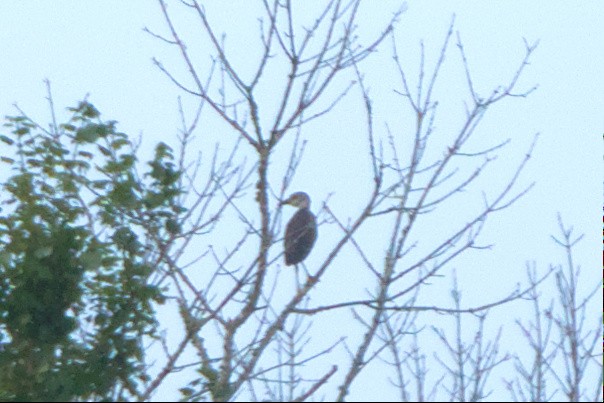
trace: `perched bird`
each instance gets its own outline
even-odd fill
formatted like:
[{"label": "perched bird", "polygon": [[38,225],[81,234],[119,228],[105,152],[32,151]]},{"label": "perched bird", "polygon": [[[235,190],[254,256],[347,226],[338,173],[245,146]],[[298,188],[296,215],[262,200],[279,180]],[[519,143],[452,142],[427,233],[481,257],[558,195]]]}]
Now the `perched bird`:
[{"label": "perched bird", "polygon": [[287,225],[284,239],[285,261],[286,265],[295,265],[303,261],[309,254],[314,244],[317,237],[317,227],[315,215],[310,211],[310,198],[305,192],[297,192],[292,194],[289,198],[281,203],[283,205],[290,205],[300,208],[290,220]]}]

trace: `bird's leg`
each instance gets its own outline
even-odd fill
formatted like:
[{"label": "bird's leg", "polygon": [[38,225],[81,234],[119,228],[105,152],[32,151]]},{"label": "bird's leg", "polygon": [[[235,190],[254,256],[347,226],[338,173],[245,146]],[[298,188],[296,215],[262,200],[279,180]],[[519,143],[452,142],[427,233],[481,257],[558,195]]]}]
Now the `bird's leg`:
[{"label": "bird's leg", "polygon": [[306,281],[312,277],[308,270],[303,262],[302,261],[302,266],[307,278],[306,277]]},{"label": "bird's leg", "polygon": [[299,292],[300,288],[299,273],[299,271],[298,264],[295,264],[294,269],[295,267],[295,272],[296,288],[296,292]]}]

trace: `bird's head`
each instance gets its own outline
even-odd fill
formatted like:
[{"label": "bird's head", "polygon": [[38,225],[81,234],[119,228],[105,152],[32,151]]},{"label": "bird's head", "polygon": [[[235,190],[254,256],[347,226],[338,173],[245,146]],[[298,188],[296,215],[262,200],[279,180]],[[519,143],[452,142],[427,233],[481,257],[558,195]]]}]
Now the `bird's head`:
[{"label": "bird's head", "polygon": [[289,205],[300,208],[310,208],[310,197],[304,192],[295,192],[287,199],[281,202],[281,205]]}]

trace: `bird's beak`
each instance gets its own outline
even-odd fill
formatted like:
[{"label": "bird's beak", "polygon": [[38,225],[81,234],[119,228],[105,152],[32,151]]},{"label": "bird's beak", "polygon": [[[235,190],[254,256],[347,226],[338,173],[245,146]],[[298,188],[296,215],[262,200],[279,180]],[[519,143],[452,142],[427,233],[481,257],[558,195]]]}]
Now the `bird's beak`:
[{"label": "bird's beak", "polygon": [[281,206],[290,204],[291,202],[291,197],[290,197],[286,199],[281,201],[279,205]]}]

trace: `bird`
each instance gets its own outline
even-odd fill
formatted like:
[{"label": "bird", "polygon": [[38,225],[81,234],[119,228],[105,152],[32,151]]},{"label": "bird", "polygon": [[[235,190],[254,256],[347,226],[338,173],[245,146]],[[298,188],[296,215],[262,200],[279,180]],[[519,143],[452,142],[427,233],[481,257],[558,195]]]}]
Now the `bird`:
[{"label": "bird", "polygon": [[287,225],[284,240],[284,246],[285,262],[286,266],[296,265],[304,260],[309,254],[313,247],[317,237],[317,227],[315,215],[310,211],[310,197],[304,192],[295,192],[287,199],[280,204],[283,205],[290,205],[298,208],[298,210],[290,220]]}]

